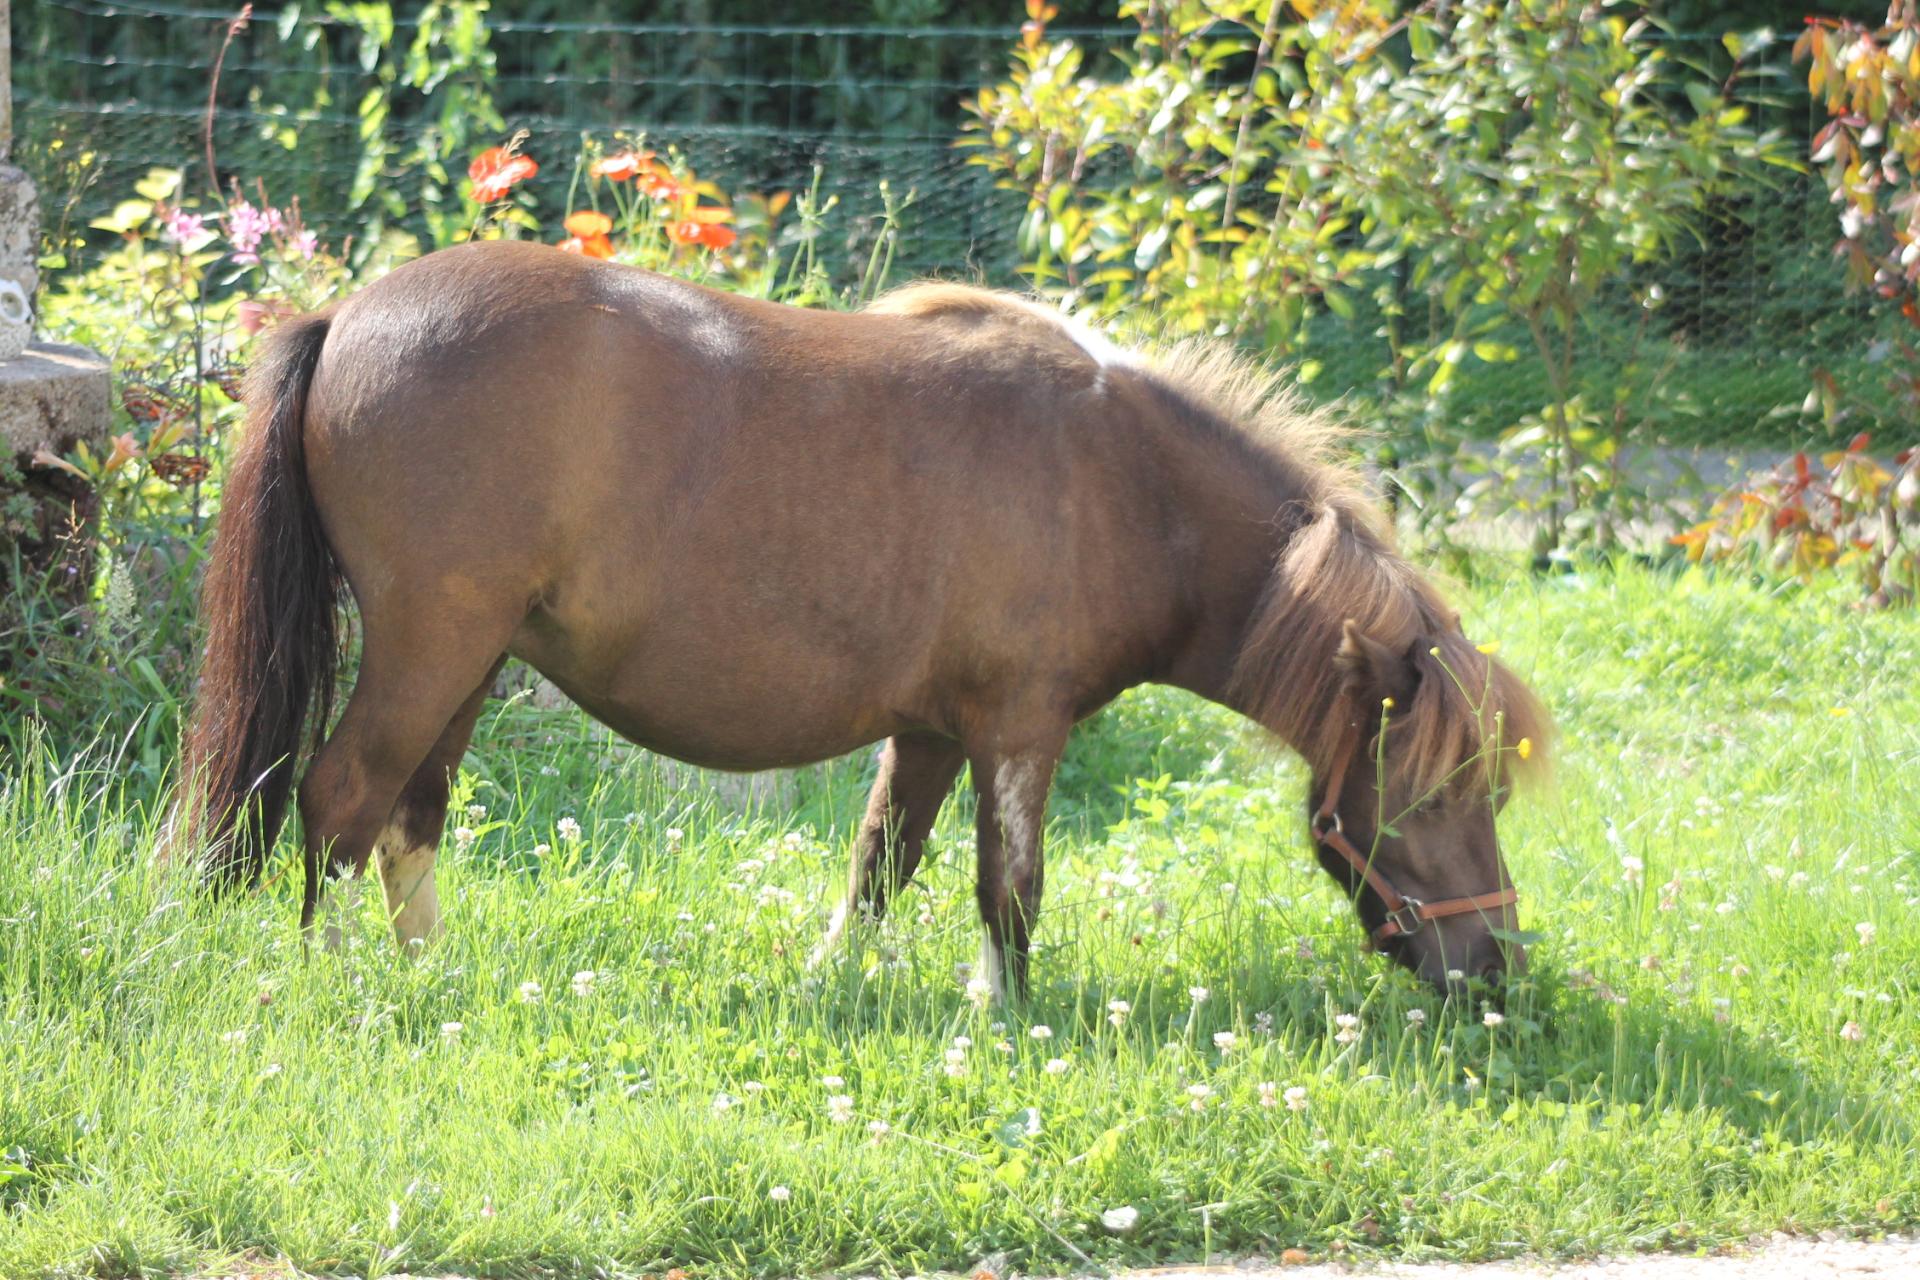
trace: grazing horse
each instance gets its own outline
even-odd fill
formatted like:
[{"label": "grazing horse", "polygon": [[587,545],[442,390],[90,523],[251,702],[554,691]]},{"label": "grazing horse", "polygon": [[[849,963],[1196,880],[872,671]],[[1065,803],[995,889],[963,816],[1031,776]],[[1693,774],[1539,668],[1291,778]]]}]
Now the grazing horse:
[{"label": "grazing horse", "polygon": [[[1001,991],[1021,994],[1042,887],[1041,833],[1051,779],[1072,725],[1147,680],[1186,688],[1246,715],[1306,757],[1320,861],[1347,888],[1379,947],[1436,984],[1503,972],[1515,898],[1495,837],[1495,814],[1546,721],[1520,680],[1469,642],[1438,592],[1400,556],[1355,475],[1330,459],[1336,433],[1263,374],[1214,347],[1124,352],[1044,306],[948,283],[908,287],[855,314],[793,309],[520,242],[453,248],[402,267],[333,309],[284,322],[255,366],[202,599],[208,646],[182,767],[184,836],[220,882],[254,880],[285,813],[298,756],[315,751],[298,790],[307,877],[303,926],[373,857],[400,941],[422,940],[440,925],[433,869],[454,771],[502,661],[521,657],[596,718],[645,747],[712,769],[800,766],[886,740],[833,935],[856,913],[878,916],[917,868],[938,809],[965,765],[978,795],[978,893],[986,972]],[[342,581],[359,605],[363,651],[350,701],[322,743],[337,660],[336,606]]]}]

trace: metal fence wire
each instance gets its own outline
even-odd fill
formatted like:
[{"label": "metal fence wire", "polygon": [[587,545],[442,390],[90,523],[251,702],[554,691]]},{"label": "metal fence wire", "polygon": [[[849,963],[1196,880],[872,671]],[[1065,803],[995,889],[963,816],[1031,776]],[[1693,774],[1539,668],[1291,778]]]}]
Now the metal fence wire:
[{"label": "metal fence wire", "polygon": [[[897,272],[967,275],[1013,284],[1020,203],[956,148],[962,97],[1005,76],[1012,27],[624,22],[622,3],[532,0],[490,13],[491,91],[510,128],[529,131],[528,152],[558,165],[576,155],[583,135],[645,130],[651,145],[679,147],[704,176],[735,192],[804,188],[817,164],[841,205],[834,219],[839,260],[858,263],[875,230],[881,179],[919,194],[906,218]],[[1785,172],[1711,210],[1702,239],[1618,285],[1584,321],[1583,354],[1590,397],[1611,409],[1617,396],[1642,397],[1650,363],[1663,370],[1665,393],[1626,408],[1658,433],[1697,440],[1805,435],[1799,408],[1817,369],[1873,392],[1876,353],[1896,337],[1860,298],[1846,294],[1832,252],[1835,216],[1817,177]],[[192,165],[200,154],[208,68],[232,11],[157,0],[35,0],[30,17],[14,10],[17,153],[42,179],[45,203],[78,225],[111,209],[151,167]],[[345,199],[364,145],[356,105],[384,73],[361,62],[353,32],[318,7],[259,13],[227,52],[214,134],[222,170],[263,184],[277,203],[297,197],[309,223],[331,240],[356,231],[367,215]],[[1386,361],[1379,317],[1365,306],[1352,319],[1317,319],[1306,353],[1320,370],[1315,394],[1370,394]],[[1460,375],[1446,410],[1496,429],[1538,409],[1549,398],[1543,369],[1527,358]],[[397,144],[439,125],[431,96],[396,91],[384,128]],[[1657,320],[1661,358],[1649,362],[1634,293],[1655,282],[1666,298]],[[1088,47],[1090,68],[1131,35],[1132,27],[1053,28]],[[1772,123],[1804,138],[1812,127],[1812,104],[1786,93]],[[395,167],[382,180],[397,205],[416,209],[424,174]],[[84,150],[95,157],[90,181],[76,189],[71,158]],[[1871,426],[1894,413],[1892,395],[1869,394]],[[391,45],[404,49],[419,24],[400,16]],[[1704,57],[1718,38],[1698,38]]]}]

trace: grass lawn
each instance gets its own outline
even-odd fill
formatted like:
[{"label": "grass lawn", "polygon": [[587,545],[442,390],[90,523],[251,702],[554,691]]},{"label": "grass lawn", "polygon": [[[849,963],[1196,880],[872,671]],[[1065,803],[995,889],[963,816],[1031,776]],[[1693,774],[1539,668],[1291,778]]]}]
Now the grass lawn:
[{"label": "grass lawn", "polygon": [[1776,1228],[1872,1232],[1920,1223],[1920,930],[1920,617],[1855,615],[1841,596],[1639,572],[1489,583],[1472,592],[1471,626],[1538,682],[1564,730],[1557,784],[1517,803],[1502,826],[1535,945],[1532,976],[1494,1027],[1363,953],[1346,904],[1308,860],[1300,773],[1222,711],[1164,690],[1137,692],[1080,733],[1055,797],[1034,1000],[1013,1014],[973,1007],[955,968],[976,953],[968,800],[943,813],[930,865],[893,919],[816,977],[804,965],[836,892],[870,766],[863,754],[803,779],[797,803],[746,813],[699,786],[671,787],[656,762],[575,715],[512,705],[490,710],[462,777],[463,845],[441,855],[450,932],[417,961],[396,956],[370,904],[365,935],[336,956],[302,948],[291,870],[260,895],[213,906],[148,867],[154,810],[100,767],[0,757],[0,1276],[167,1274],[247,1254],[325,1272],[638,1273],[681,1264],[697,1276],[959,1268],[997,1251],[1028,1273],[1299,1247],[1422,1257],[1701,1247]]}]

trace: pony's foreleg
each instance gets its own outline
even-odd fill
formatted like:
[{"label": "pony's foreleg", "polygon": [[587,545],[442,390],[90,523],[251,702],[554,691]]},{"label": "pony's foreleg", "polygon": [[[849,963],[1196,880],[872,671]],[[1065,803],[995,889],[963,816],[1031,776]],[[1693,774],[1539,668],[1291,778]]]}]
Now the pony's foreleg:
[{"label": "pony's foreleg", "polygon": [[996,1000],[1021,1000],[1026,994],[1030,943],[1043,887],[1043,832],[1046,803],[1065,733],[1057,739],[1015,750],[969,752],[978,800],[977,823],[978,868],[977,896],[985,933],[981,965]]},{"label": "pony's foreleg", "polygon": [[910,880],[924,855],[926,842],[938,812],[965,759],[960,743],[930,732],[896,735],[883,746],[877,775],[852,856],[847,896],[834,912],[826,937],[811,958],[815,965],[827,958],[840,944],[851,919],[864,915],[877,919],[883,915],[890,899]]},{"label": "pony's foreleg", "polygon": [[423,942],[438,932],[441,919],[434,868],[444,827],[451,781],[466,750],[501,660],[469,697],[446,727],[425,761],[413,772],[375,844],[375,862],[382,881],[387,909],[398,943],[404,948]]}]

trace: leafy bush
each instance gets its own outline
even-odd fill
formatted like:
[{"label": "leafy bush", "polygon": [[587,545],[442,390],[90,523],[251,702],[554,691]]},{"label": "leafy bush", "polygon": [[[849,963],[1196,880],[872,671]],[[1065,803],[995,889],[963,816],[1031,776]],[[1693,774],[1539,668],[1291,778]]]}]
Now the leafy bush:
[{"label": "leafy bush", "polygon": [[1911,602],[1920,587],[1920,449],[1909,448],[1897,454],[1890,469],[1869,454],[1870,437],[1863,432],[1842,449],[1822,456],[1818,470],[1803,450],[1716,504],[1710,518],[1673,537],[1693,561],[1748,558],[1757,564],[1790,572],[1807,582],[1824,570],[1852,568],[1873,606]]},{"label": "leafy bush", "polygon": [[[1808,86],[1831,118],[1812,140],[1812,159],[1840,209],[1837,251],[1850,286],[1920,329],[1920,61],[1920,16],[1911,0],[1895,0],[1881,28],[1835,18],[1812,18],[1794,46],[1794,57],[1808,64]],[[1717,503],[1707,519],[1674,538],[1695,559],[1729,559],[1757,552],[1770,566],[1807,578],[1827,569],[1853,569],[1870,604],[1911,603],[1920,588],[1920,447],[1905,447],[1888,467],[1867,453],[1871,437],[1863,431],[1843,450],[1825,456],[1817,473],[1804,451]],[[1920,352],[1910,340],[1876,342],[1868,358],[1885,369],[1885,383],[1910,417],[1920,410]],[[1859,388],[1846,386],[1828,370],[1818,370],[1806,403],[1837,427],[1858,413]]]},{"label": "leafy bush", "polygon": [[[1580,396],[1583,319],[1599,296],[1694,235],[1711,201],[1767,163],[1788,163],[1777,136],[1753,129],[1747,102],[1756,75],[1742,61],[1770,37],[1727,37],[1734,70],[1716,82],[1676,65],[1643,7],[1611,0],[1483,0],[1407,11],[1366,0],[1292,7],[1233,0],[1120,5],[1141,29],[1116,81],[1086,77],[1078,48],[1046,38],[1050,7],[1033,0],[1008,82],[984,89],[972,103],[979,160],[1029,199],[1021,240],[1026,275],[1038,286],[1107,317],[1149,309],[1174,332],[1232,334],[1302,361],[1303,379],[1317,369],[1307,321],[1319,305],[1347,317],[1364,289],[1382,318],[1381,394],[1392,419],[1421,428],[1397,442],[1402,457],[1453,454],[1460,441],[1444,427],[1447,392],[1464,361],[1504,363],[1521,357],[1509,335],[1517,323],[1545,371],[1549,402],[1508,430],[1502,457],[1461,497],[1544,509],[1543,550],[1582,539],[1611,544],[1625,494],[1618,456],[1646,415],[1629,407],[1660,395],[1665,371],[1643,322],[1627,340],[1626,383],[1608,403]],[[1643,315],[1660,306],[1658,288],[1641,289]]]}]

